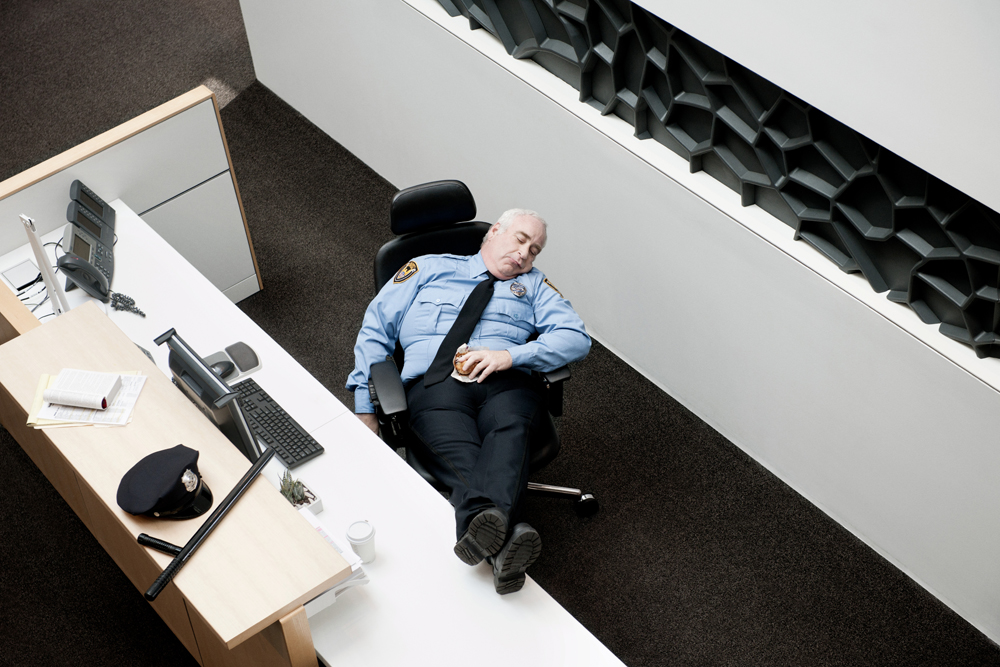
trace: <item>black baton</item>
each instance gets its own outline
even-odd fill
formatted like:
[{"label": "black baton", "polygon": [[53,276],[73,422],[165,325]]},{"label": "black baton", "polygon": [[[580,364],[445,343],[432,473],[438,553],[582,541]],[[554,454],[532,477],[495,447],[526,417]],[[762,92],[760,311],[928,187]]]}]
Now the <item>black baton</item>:
[{"label": "black baton", "polygon": [[140,545],[152,548],[171,556],[178,556],[183,548],[171,543],[152,537],[145,533],[139,533],[137,540]]},{"label": "black baton", "polygon": [[274,454],[274,448],[267,447],[258,459],[187,543],[168,565],[146,592],[143,597],[150,601],[155,600],[166,584],[170,582],[192,554],[200,545],[248,488]]}]

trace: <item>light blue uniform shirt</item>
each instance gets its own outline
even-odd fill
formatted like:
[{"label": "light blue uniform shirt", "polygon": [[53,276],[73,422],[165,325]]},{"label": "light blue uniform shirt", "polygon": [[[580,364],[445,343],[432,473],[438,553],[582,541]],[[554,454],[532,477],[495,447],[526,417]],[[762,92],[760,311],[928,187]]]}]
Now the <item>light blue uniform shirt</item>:
[{"label": "light blue uniform shirt", "polygon": [[[467,298],[477,284],[488,276],[482,255],[462,256],[444,254],[418,257],[401,270],[381,290],[367,309],[355,348],[356,365],[345,387],[354,393],[356,413],[375,412],[367,389],[370,365],[392,355],[397,339],[405,352],[405,363],[400,375],[405,383],[424,374]],[[468,345],[510,351],[514,368],[522,370],[550,371],[582,358],[589,352],[591,342],[583,323],[570,304],[545,278],[539,270],[533,268],[530,272],[494,284],[494,293],[472,335]],[[528,337],[539,333],[537,340],[527,343]],[[523,287],[523,296],[517,296]]]}]

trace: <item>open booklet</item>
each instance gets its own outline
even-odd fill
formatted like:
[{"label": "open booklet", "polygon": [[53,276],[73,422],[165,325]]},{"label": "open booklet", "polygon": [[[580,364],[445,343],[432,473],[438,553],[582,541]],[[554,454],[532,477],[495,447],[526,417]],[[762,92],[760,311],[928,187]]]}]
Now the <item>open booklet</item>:
[{"label": "open booklet", "polygon": [[63,369],[43,394],[44,402],[67,406],[100,410],[107,409],[114,399],[122,385],[120,374],[72,369]]}]

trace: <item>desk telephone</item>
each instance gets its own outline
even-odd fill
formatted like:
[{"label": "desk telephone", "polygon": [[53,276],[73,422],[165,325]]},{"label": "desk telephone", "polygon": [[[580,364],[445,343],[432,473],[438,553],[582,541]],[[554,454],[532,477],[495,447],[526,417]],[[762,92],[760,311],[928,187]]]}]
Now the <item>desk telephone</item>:
[{"label": "desk telephone", "polygon": [[105,302],[109,301],[110,284],[113,271],[113,258],[111,249],[105,246],[81,229],[68,223],[64,229],[63,242],[66,253],[57,259],[57,266],[67,278],[66,291],[78,286],[88,294]]},{"label": "desk telephone", "polygon": [[[110,285],[112,280],[114,264],[112,247],[114,242],[113,209],[77,179],[71,186],[70,194],[73,198],[67,211],[67,217],[70,223],[64,229],[62,247],[66,253],[57,259],[57,266],[67,278],[66,291],[78,286],[88,294],[105,302],[110,301]],[[111,210],[111,216],[106,212]],[[111,217],[109,224],[107,217]]]}]

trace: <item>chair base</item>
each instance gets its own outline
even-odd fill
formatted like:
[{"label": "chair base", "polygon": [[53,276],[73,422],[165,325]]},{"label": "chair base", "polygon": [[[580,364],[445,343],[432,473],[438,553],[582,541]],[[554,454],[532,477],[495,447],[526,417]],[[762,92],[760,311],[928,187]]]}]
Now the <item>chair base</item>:
[{"label": "chair base", "polygon": [[575,498],[574,509],[578,516],[583,517],[587,517],[592,516],[599,511],[599,503],[595,496],[591,494],[583,492],[579,489],[543,484],[529,481],[527,489],[528,493],[535,495],[539,495],[551,497],[570,497]]},{"label": "chair base", "polygon": [[[575,488],[551,485],[534,482],[528,482],[527,492],[532,495],[559,498],[575,498],[574,510],[579,517],[587,517],[595,515],[599,510],[600,506],[598,501],[594,495]],[[449,490],[430,474],[410,448],[401,447],[396,450],[418,474],[446,498],[450,495]]]}]

